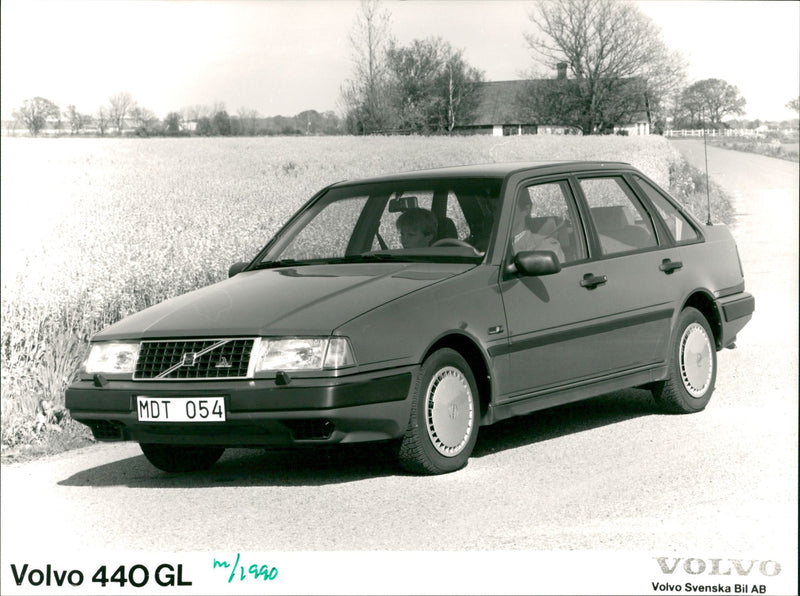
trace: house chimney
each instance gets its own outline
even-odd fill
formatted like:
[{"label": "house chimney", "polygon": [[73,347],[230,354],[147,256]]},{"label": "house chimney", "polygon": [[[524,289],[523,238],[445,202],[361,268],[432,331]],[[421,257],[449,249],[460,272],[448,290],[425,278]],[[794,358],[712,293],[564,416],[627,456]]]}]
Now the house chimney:
[{"label": "house chimney", "polygon": [[567,63],[563,62],[557,63],[557,79],[562,80],[566,79],[567,75]]}]

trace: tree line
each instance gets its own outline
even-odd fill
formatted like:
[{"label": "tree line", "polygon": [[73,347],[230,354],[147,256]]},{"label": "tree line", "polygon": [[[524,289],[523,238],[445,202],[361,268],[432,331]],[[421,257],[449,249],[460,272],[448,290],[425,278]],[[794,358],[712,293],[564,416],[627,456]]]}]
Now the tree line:
[{"label": "tree line", "polygon": [[[417,39],[402,45],[391,34],[391,15],[378,0],[363,0],[349,38],[353,64],[352,75],[340,87],[340,114],[310,110],[291,117],[261,117],[256,111],[244,108],[231,115],[222,104],[196,106],[171,112],[161,121],[151,111],[138,105],[129,93],[116,93],[92,115],[81,114],[72,104],[63,111],[49,100],[39,97],[29,100],[13,115],[35,136],[48,124],[76,135],[91,129],[95,134],[184,135],[351,134],[452,134],[459,125],[470,122],[478,108],[484,73],[468,63],[463,52],[440,37]],[[535,3],[529,15],[535,31],[524,35],[536,61],[516,101],[517,115],[532,124],[545,123],[575,128],[583,134],[606,134],[644,113],[652,132],[660,133],[666,128],[724,127],[724,118],[743,114],[746,102],[736,87],[720,79],[707,79],[686,85],[686,63],[681,55],[665,46],[659,28],[631,2],[616,0],[557,0]]]},{"label": "tree line", "polygon": [[6,123],[11,130],[20,125],[25,126],[33,137],[47,129],[59,134],[81,135],[184,136],[246,136],[269,135],[343,134],[343,120],[332,111],[321,113],[314,110],[307,110],[291,117],[280,116],[263,117],[255,110],[241,107],[235,114],[230,114],[222,103],[216,103],[210,106],[197,105],[170,112],[161,120],[150,110],[139,105],[129,92],[121,92],[111,96],[107,104],[102,105],[92,114],[81,113],[73,104],[63,110],[49,99],[36,97],[25,101],[21,107],[13,113],[13,121]]}]

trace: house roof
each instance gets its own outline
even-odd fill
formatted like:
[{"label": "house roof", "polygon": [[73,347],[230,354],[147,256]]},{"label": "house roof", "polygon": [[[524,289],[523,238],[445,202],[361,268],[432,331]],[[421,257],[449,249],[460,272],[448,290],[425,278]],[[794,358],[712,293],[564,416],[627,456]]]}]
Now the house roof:
[{"label": "house roof", "polygon": [[[526,94],[536,93],[539,89],[543,92],[547,90],[549,86],[558,83],[557,79],[535,79],[531,80],[516,80],[483,82],[477,83],[478,104],[470,121],[459,122],[459,127],[472,126],[515,125],[541,125],[546,123],[536,120],[529,110],[524,109],[523,101]],[[635,113],[630,119],[631,123],[648,121],[644,111]]]},{"label": "house roof", "polygon": [[488,126],[499,124],[519,125],[528,123],[521,120],[519,105],[519,95],[526,90],[528,85],[537,83],[541,81],[511,80],[511,81],[480,82],[477,89],[479,100],[472,120],[463,124],[469,126]]}]

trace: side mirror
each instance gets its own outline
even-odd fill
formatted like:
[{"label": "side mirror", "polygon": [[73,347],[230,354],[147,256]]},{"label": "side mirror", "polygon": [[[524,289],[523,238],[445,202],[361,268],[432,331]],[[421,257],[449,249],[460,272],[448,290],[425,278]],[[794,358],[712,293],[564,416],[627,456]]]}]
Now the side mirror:
[{"label": "side mirror", "polygon": [[522,251],[514,255],[513,260],[506,268],[506,272],[510,275],[531,276],[541,276],[554,274],[561,271],[561,266],[558,258],[554,252],[550,251]]},{"label": "side mirror", "polygon": [[249,263],[247,262],[237,262],[230,267],[228,271],[228,278],[232,277],[236,275],[245,269]]}]

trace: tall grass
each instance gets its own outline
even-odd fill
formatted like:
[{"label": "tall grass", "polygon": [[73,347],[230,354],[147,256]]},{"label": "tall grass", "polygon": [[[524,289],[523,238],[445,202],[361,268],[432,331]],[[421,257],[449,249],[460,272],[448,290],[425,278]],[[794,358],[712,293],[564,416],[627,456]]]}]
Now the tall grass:
[{"label": "tall grass", "polygon": [[737,151],[753,153],[790,161],[796,162],[800,161],[800,144],[798,144],[796,137],[793,139],[787,139],[783,142],[777,139],[769,140],[733,138],[708,138],[708,144]]},{"label": "tall grass", "polygon": [[0,360],[2,367],[2,446],[30,442],[64,422],[64,392],[82,357],[91,334],[125,316],[170,297],[223,279],[230,263],[251,258],[293,212],[318,189],[334,181],[423,168],[473,163],[562,159],[597,159],[629,162],[691,204],[698,194],[697,181],[671,145],[662,138],[592,137],[434,137],[319,137],[315,138],[69,139],[2,138],[2,193],[2,298],[0,306]]}]

